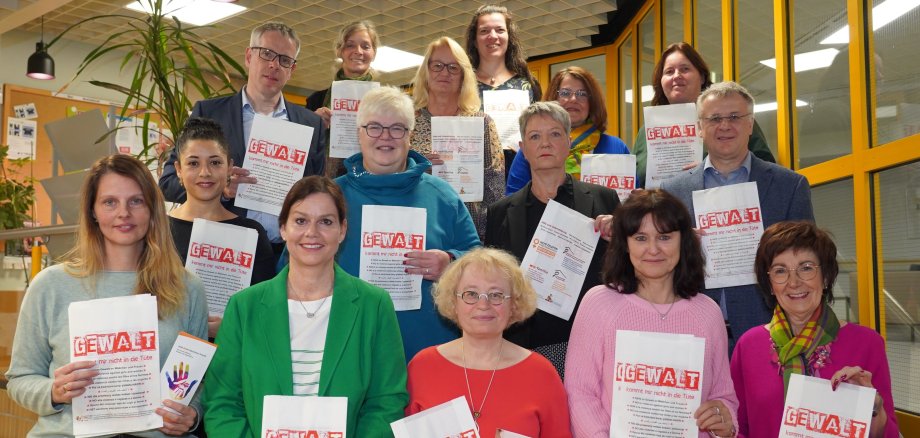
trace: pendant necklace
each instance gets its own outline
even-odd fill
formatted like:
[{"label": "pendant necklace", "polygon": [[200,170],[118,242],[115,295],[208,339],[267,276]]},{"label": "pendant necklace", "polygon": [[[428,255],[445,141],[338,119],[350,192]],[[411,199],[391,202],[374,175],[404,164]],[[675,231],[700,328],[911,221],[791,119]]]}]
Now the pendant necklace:
[{"label": "pendant necklace", "polygon": [[665,320],[668,315],[671,311],[673,309],[674,305],[679,298],[675,296],[667,309],[664,313],[660,312],[655,305],[655,304],[650,301],[646,300],[651,306],[656,313],[660,316],[660,320]]},{"label": "pendant necklace", "polygon": [[498,358],[492,370],[492,373],[483,398],[478,410],[475,410],[475,403],[474,403],[470,387],[467,370],[465,356],[464,343],[462,338],[461,340],[461,352],[464,370],[464,375],[470,401],[470,406],[474,409],[472,413],[473,419],[478,423],[478,419],[481,415],[485,403],[492,385],[496,371],[501,362],[503,345],[505,341],[502,339],[499,350]]},{"label": "pendant necklace", "polygon": [[[330,290],[330,294],[324,297],[319,305],[312,313],[307,309],[302,300],[297,299],[294,301],[297,301],[306,313],[307,318],[311,319],[315,317],[318,312],[324,305],[326,301],[331,295],[334,289],[334,285]],[[290,280],[288,284],[288,289],[296,293],[291,286]]]}]

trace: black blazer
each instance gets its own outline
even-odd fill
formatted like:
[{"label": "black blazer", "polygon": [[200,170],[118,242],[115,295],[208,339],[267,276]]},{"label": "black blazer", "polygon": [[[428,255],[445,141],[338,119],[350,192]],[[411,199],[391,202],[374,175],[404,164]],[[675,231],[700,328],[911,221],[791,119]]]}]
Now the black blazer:
[{"label": "black blazer", "polygon": [[[230,156],[235,166],[242,166],[246,141],[243,137],[242,108],[242,90],[234,95],[200,101],[195,104],[191,116],[210,118],[219,123],[230,146]],[[326,142],[320,117],[304,107],[285,100],[285,105],[289,120],[294,123],[309,126],[314,128],[304,176],[315,175],[323,175],[326,151]],[[177,159],[177,150],[173,147],[159,180],[159,185],[167,201],[184,203],[186,196],[185,190],[179,183],[174,163]],[[232,200],[224,205],[239,216],[246,217],[246,209],[232,207]]]},{"label": "black blazer", "polygon": [[[608,242],[601,239],[590,263],[586,277],[571,317],[567,321],[540,310],[527,321],[514,325],[506,331],[505,338],[521,346],[529,349],[568,341],[570,330],[582,298],[587,290],[601,283],[601,269]],[[488,210],[484,245],[502,249],[510,252],[521,261],[533,236],[527,232],[527,222],[526,201],[531,189],[532,182],[528,182],[521,190],[492,204]],[[573,184],[574,205],[566,205],[588,217],[594,218],[602,214],[611,214],[620,204],[617,192],[606,187],[574,180],[571,176],[566,175],[566,184]]]}]

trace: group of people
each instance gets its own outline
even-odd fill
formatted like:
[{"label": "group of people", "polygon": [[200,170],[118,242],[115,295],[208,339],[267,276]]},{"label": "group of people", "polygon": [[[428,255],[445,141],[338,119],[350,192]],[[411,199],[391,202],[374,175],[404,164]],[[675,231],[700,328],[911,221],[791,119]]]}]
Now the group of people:
[{"label": "group of people", "polygon": [[[830,306],[838,270],[834,240],[815,225],[807,180],[774,163],[753,116],[753,97],[733,82],[712,84],[703,58],[685,42],[669,46],[655,68],[655,105],[696,102],[707,157],[656,190],[636,190],[622,205],[615,190],[579,181],[581,156],[586,153],[631,153],[622,141],[605,133],[607,117],[602,89],[590,73],[576,66],[561,70],[544,94],[530,73],[510,13],[501,6],[484,6],[475,13],[466,34],[466,50],[447,36],[429,44],[411,96],[386,85],[366,93],[357,115],[360,152],[340,162],[328,157],[329,92],[311,97],[315,112],[290,103],[280,93],[296,66],[300,43],[293,29],[277,22],[256,27],[244,58],[249,74],[246,86],[233,96],[197,102],[157,185],[147,168],[131,156],[115,155],[98,160],[83,186],[78,242],[64,263],[45,269],[32,283],[22,304],[8,377],[10,398],[40,415],[32,435],[72,435],[70,401],[82,394],[100,372],[92,361],[70,362],[67,304],[76,301],[141,293],[157,296],[162,364],[179,331],[216,339],[218,347],[200,394],[189,406],[164,400],[163,429],[131,433],[137,436],[185,435],[201,427],[212,437],[260,435],[265,395],[347,396],[347,434],[360,437],[392,436],[389,423],[463,396],[483,437],[505,430],[532,437],[609,437],[618,330],[689,334],[706,339],[700,407],[692,414],[702,436],[777,437],[790,375],[804,374],[878,389],[869,436],[892,438],[898,435],[883,340],[875,331],[839,320]],[[705,290],[704,257],[693,212],[692,191],[756,181],[765,230],[754,262],[757,284]],[[537,309],[537,295],[519,266],[550,199],[591,218],[601,237],[571,317],[567,320]],[[304,178],[290,188],[278,216],[232,206],[239,185],[260,183],[240,165],[256,113],[314,127]],[[388,291],[360,279],[363,207],[378,205],[426,209],[426,249],[407,252],[403,264],[406,276],[422,277],[419,309],[396,311]],[[182,264],[195,217],[256,229],[259,235],[252,286],[232,295],[222,318],[208,318],[202,285]],[[465,204],[449,184],[429,172],[442,158],[431,151],[431,117],[448,116],[483,117],[483,202]],[[481,92],[499,89],[528,89],[533,103],[520,114],[520,153],[505,155],[492,120],[482,112]],[[364,21],[345,26],[334,48],[342,63],[335,79],[370,80],[379,38],[372,23]],[[644,175],[644,134],[632,147]],[[163,200],[183,203],[167,215]]]}]

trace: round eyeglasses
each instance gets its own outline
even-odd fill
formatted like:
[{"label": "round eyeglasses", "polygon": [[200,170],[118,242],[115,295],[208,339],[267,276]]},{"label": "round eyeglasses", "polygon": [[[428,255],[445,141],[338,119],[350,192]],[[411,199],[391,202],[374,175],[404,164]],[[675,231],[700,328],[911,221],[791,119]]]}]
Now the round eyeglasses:
[{"label": "round eyeglasses", "polygon": [[820,265],[812,263],[805,263],[796,268],[788,268],[784,266],[776,266],[770,269],[768,273],[771,281],[776,284],[784,284],[790,279],[790,271],[794,271],[799,279],[805,281],[812,280],[817,275]]},{"label": "round eyeglasses", "polygon": [[374,138],[378,138],[382,136],[384,131],[388,131],[391,138],[394,139],[403,139],[409,130],[408,128],[400,124],[396,124],[389,126],[384,126],[376,122],[372,122],[360,127],[364,128],[368,136]]},{"label": "round eyeglasses", "polygon": [[496,306],[503,304],[507,300],[511,298],[511,296],[498,291],[487,293],[480,293],[473,291],[464,291],[464,292],[456,294],[464,303],[474,305],[484,298],[488,300],[491,305]]}]

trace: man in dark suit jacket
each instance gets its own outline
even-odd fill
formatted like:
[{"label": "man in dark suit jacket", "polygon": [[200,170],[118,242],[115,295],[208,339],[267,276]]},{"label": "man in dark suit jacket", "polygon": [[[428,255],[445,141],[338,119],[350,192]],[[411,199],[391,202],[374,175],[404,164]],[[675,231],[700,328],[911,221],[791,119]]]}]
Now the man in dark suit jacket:
[{"label": "man in dark suit jacket", "polygon": [[[325,161],[325,145],[321,119],[312,112],[283,98],[282,90],[296,67],[296,58],[300,49],[300,42],[294,30],[281,23],[271,22],[259,26],[253,30],[249,46],[245,53],[245,64],[249,73],[246,86],[235,95],[196,102],[191,115],[215,119],[221,126],[229,142],[232,165],[230,172],[230,181],[223,195],[225,206],[239,216],[252,218],[260,222],[266,230],[276,252],[280,253],[283,247],[276,216],[267,213],[252,211],[232,206],[239,183],[257,184],[256,178],[240,167],[243,162],[247,141],[255,114],[284,119],[294,123],[314,127],[304,175],[322,175]],[[158,184],[166,199],[173,202],[184,202],[186,195],[185,189],[180,185],[174,164],[178,157],[173,148]]]},{"label": "man in dark suit jacket", "polygon": [[[551,193],[550,198],[590,218],[597,218],[594,225],[604,231],[609,230],[610,215],[620,203],[616,190],[575,180],[565,172],[565,161],[569,151],[570,120],[567,112],[555,102],[536,102],[522,113],[520,125],[522,134],[521,151],[528,157],[533,179],[517,192],[494,203],[488,209],[484,245],[507,250],[520,260],[524,257],[548,201],[546,194]],[[587,270],[587,274],[571,317],[567,321],[539,309],[530,319],[506,329],[505,338],[523,347],[538,351],[551,361],[561,376],[564,368],[565,352],[572,324],[582,298],[588,289],[601,283],[601,269],[608,242],[601,238]],[[565,134],[559,138],[553,134]]]},{"label": "man in dark suit jacket", "polygon": [[[700,129],[708,154],[707,158],[696,167],[663,182],[662,188],[679,198],[687,207],[696,222],[692,197],[693,191],[746,182],[756,182],[764,229],[779,221],[796,220],[814,221],[809,183],[803,176],[783,167],[761,160],[749,152],[746,145],[753,129],[753,98],[745,88],[733,82],[724,82],[713,85],[699,96],[697,106],[700,118]],[[747,330],[771,321],[773,309],[769,308],[753,284],[722,288],[709,289],[704,292],[719,303],[729,324],[730,346]]]}]

